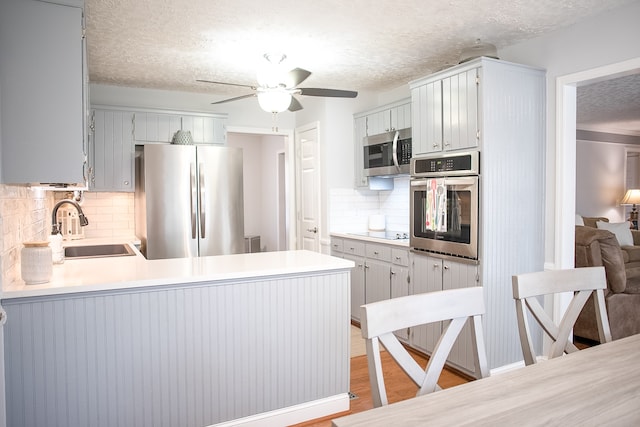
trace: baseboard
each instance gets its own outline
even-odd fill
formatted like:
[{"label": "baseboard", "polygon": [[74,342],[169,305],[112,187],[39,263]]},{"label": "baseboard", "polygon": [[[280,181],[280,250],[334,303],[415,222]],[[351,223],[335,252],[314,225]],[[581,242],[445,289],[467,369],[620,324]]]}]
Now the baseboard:
[{"label": "baseboard", "polygon": [[299,423],[348,411],[350,407],[349,397],[348,393],[344,393],[326,398],[263,413],[230,421],[217,424],[208,427],[229,427],[233,426],[254,427],[277,427]]}]

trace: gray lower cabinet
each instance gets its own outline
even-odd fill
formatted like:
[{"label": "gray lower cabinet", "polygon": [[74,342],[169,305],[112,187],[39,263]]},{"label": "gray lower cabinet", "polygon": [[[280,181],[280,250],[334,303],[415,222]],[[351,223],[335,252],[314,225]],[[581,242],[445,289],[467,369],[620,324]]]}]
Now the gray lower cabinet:
[{"label": "gray lower cabinet", "polygon": [[[392,249],[391,282],[391,298],[396,298],[410,295],[410,290],[411,278],[409,266],[409,252],[405,249]],[[396,335],[402,342],[409,343],[409,329],[405,329],[394,332]]]},{"label": "gray lower cabinet", "polygon": [[130,192],[134,191],[134,160],[135,148],[133,138],[133,112],[114,109],[94,108],[91,114],[89,141],[89,161],[90,165],[89,186],[92,191],[123,191]]},{"label": "gray lower cabinet", "polygon": [[81,183],[85,183],[86,139],[86,69],[84,61],[83,12],[82,7],[76,7],[32,0],[1,0],[0,8],[0,123],[2,146],[2,183]]},{"label": "gray lower cabinet", "polygon": [[[414,294],[475,286],[479,286],[478,265],[472,262],[455,261],[448,258],[414,253],[412,257],[411,294]],[[470,328],[467,323],[453,347],[447,361],[451,365],[473,375],[474,367],[473,350],[471,340]],[[435,323],[411,328],[409,341],[410,345],[428,354],[432,353],[442,332],[443,325],[439,323]]]}]

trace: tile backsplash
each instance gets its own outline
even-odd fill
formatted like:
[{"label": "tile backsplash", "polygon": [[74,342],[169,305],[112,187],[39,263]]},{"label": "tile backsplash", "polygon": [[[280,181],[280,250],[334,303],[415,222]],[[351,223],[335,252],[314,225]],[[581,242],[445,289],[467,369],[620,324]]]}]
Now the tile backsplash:
[{"label": "tile backsplash", "polygon": [[383,214],[386,219],[386,230],[404,232],[409,232],[409,177],[395,177],[393,190],[385,191],[377,191],[365,189],[342,188],[330,190],[329,199],[330,210],[329,215],[330,224],[329,228],[331,232],[367,232],[369,215]]},{"label": "tile backsplash", "polygon": [[50,231],[50,213],[53,206],[53,193],[37,188],[31,188],[27,186],[20,186],[0,185],[0,226],[2,230],[0,245],[0,262],[2,270],[1,283],[11,283],[20,278],[20,252],[23,246],[23,242],[29,241],[46,240]]},{"label": "tile backsplash", "polygon": [[[123,236],[130,237],[135,235],[134,193],[85,192],[80,203],[83,211],[89,222],[87,226],[83,228],[84,238],[99,238],[118,237]],[[58,192],[55,196],[55,202],[63,199],[72,197],[72,193]]]},{"label": "tile backsplash", "polygon": [[[32,188],[28,186],[20,186],[0,185],[0,227],[2,231],[0,239],[0,265],[2,269],[1,284],[8,284],[20,279],[20,252],[25,241],[47,240],[51,230],[51,213],[56,201],[72,197],[73,193],[44,191],[40,188]],[[90,224],[83,229],[85,238],[117,237],[122,236],[130,237],[135,235],[134,202],[134,193],[99,193],[85,192],[81,204],[82,208]]]}]

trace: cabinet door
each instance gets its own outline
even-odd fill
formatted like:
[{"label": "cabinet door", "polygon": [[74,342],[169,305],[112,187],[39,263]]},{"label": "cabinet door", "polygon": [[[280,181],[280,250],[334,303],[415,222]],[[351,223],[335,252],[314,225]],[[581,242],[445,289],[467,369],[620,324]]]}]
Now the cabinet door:
[{"label": "cabinet door", "polygon": [[35,182],[80,183],[85,182],[85,125],[86,111],[84,103],[85,89],[83,63],[82,8],[37,1],[14,0],[10,1],[2,0],[0,4],[0,99],[2,142],[2,171],[4,183],[31,183]]},{"label": "cabinet door", "polygon": [[444,150],[454,150],[477,147],[479,139],[478,128],[478,90],[477,69],[473,69],[447,78],[442,81],[443,127],[443,138]]},{"label": "cabinet door", "polygon": [[[445,260],[443,263],[443,290],[472,287],[478,285],[478,267],[476,265]],[[474,364],[471,328],[469,322],[467,322],[457,339],[448,357],[448,361],[469,372],[474,372]]]},{"label": "cabinet door", "polygon": [[353,261],[355,264],[351,271],[351,318],[359,322],[360,320],[360,306],[365,305],[365,265],[363,257],[356,256],[345,253],[343,256],[345,259]]},{"label": "cabinet door", "polygon": [[133,191],[134,148],[133,139],[133,119],[134,113],[123,111],[97,109],[92,111],[91,137],[91,189],[95,191]]},{"label": "cabinet door", "polygon": [[[412,263],[413,267],[411,285],[411,294],[415,294],[438,291],[442,290],[442,260],[431,256],[415,254]],[[432,323],[411,328],[410,335],[410,342],[412,346],[429,354],[431,354],[441,334],[441,323]]]},{"label": "cabinet door", "polygon": [[390,115],[389,110],[386,110],[374,113],[373,113],[366,116],[367,122],[367,136],[375,135],[387,132],[390,126]]},{"label": "cabinet door", "polygon": [[412,102],[411,106],[412,122],[412,151],[414,156],[417,155],[441,151],[442,149],[442,96],[441,81],[435,81],[412,89]]},{"label": "cabinet door", "polygon": [[[410,276],[410,271],[408,267],[392,264],[391,269],[391,298],[396,298],[410,295],[409,294]],[[409,329],[407,328],[395,332],[396,336],[405,342],[409,342]]]},{"label": "cabinet door", "polygon": [[406,104],[395,107],[390,110],[390,129],[391,131],[403,129],[411,127],[411,102]]},{"label": "cabinet door", "polygon": [[190,131],[195,144],[224,144],[226,140],[225,120],[221,118],[204,116],[182,116],[181,121],[181,126],[182,130]]},{"label": "cabinet door", "polygon": [[378,301],[387,300],[391,298],[390,265],[387,263],[369,259],[366,259],[365,266],[365,303],[370,303]]},{"label": "cabinet door", "polygon": [[161,113],[143,112],[136,112],[134,122],[135,123],[134,136],[135,141],[144,142],[163,142],[167,143],[172,141],[174,134],[181,129],[181,116]]},{"label": "cabinet door", "polygon": [[367,135],[367,117],[354,118],[354,139],[355,137],[354,146],[354,156],[355,162],[354,166],[355,186],[358,187],[368,187],[368,178],[364,174],[364,139]]}]

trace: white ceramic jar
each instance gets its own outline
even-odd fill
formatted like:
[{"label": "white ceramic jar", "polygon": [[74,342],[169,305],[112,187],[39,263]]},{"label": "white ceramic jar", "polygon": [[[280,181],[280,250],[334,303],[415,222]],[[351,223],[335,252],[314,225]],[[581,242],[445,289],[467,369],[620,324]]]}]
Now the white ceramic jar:
[{"label": "white ceramic jar", "polygon": [[51,278],[53,268],[52,265],[52,251],[47,241],[39,241],[37,242],[25,242],[21,254],[21,273],[23,281],[28,285],[40,284],[48,282]]}]

